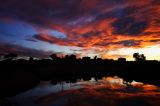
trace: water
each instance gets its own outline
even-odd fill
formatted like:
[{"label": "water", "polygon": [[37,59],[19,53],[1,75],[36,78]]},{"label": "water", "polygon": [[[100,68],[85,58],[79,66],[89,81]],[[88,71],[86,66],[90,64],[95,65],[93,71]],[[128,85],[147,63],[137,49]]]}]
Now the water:
[{"label": "water", "polygon": [[[96,81],[93,77],[92,79],[88,81],[84,81],[83,79],[78,79],[76,83],[72,83],[60,82],[56,84],[52,84],[51,81],[41,81],[36,87],[25,92],[10,98],[8,98],[9,103],[13,105],[13,104],[17,106],[40,106],[38,105],[45,106],[65,106],[65,103],[69,103],[73,106],[73,103],[68,102],[71,98],[74,102],[78,100],[74,98],[78,97],[83,100],[85,98],[90,97],[92,102],[94,102],[89,104],[95,105],[94,100],[92,101],[92,98],[101,98],[96,101],[102,101],[105,103],[111,104],[105,101],[111,99],[117,101],[128,98],[137,97],[152,97],[153,95],[153,99],[157,100],[157,98],[160,98],[160,91],[159,87],[153,85],[145,84],[141,83],[143,82],[135,82],[137,81],[127,82],[123,80],[123,79],[116,76],[113,77],[105,77],[101,79]],[[84,101],[79,100],[80,103],[83,103]],[[106,99],[103,101],[104,98],[109,98],[106,100]],[[157,101],[160,102],[160,99]],[[116,98],[119,97],[119,99]]]}]

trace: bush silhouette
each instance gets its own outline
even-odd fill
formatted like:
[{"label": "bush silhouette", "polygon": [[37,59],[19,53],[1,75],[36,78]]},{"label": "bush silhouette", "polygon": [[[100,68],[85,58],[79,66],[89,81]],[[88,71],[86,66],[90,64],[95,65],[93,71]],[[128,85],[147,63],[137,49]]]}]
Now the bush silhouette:
[{"label": "bush silhouette", "polygon": [[133,59],[134,57],[136,61],[145,61],[146,60],[146,56],[145,58],[144,54],[134,53],[133,55]]},{"label": "bush silhouette", "polygon": [[12,60],[17,57],[18,57],[18,55],[14,53],[10,53],[4,56],[6,60],[7,59]]},{"label": "bush silhouette", "polygon": [[50,57],[53,59],[51,60],[55,60],[59,57],[55,54],[51,54]]}]

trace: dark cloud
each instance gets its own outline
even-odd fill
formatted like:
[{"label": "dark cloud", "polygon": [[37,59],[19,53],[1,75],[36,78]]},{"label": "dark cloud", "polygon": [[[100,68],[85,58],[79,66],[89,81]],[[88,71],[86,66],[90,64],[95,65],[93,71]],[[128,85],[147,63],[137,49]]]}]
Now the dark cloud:
[{"label": "dark cloud", "polygon": [[60,45],[64,46],[62,45],[69,46],[74,46],[81,47],[85,47],[89,44],[88,43],[83,41],[83,42],[80,40],[65,38],[57,38],[53,36],[45,34],[36,34],[38,35],[34,35],[34,38],[41,41],[50,43],[51,44],[56,44]]},{"label": "dark cloud", "polygon": [[83,1],[85,0],[66,0],[26,0],[28,1],[14,0],[12,1],[8,0],[4,1],[0,0],[1,4],[0,5],[0,17],[9,17],[14,19],[18,19],[24,21],[30,22],[37,25],[45,27],[51,27],[53,23],[54,24],[67,22],[78,18],[90,12],[89,10],[95,6],[99,4],[98,0],[93,0],[93,2],[88,1],[90,0]]},{"label": "dark cloud", "polygon": [[38,40],[47,42],[53,44],[66,45],[72,45],[72,42],[77,42],[75,40],[71,40],[64,38],[57,38],[53,36],[45,34],[37,34],[33,36],[34,38]]},{"label": "dark cloud", "polygon": [[143,40],[125,40],[117,42],[113,43],[115,44],[119,44],[124,46],[127,47],[140,46],[140,45],[142,41]]},{"label": "dark cloud", "polygon": [[38,40],[43,41],[50,43],[54,43],[52,44],[56,43],[56,38],[48,35],[44,35],[39,34],[35,35],[33,37]]},{"label": "dark cloud", "polygon": [[130,7],[126,7],[123,9],[123,13],[125,16],[129,16],[135,13],[140,9],[142,8],[135,6],[130,6],[132,7],[128,6]]},{"label": "dark cloud", "polygon": [[97,31],[95,32],[91,31],[91,32],[86,33],[79,36],[82,36],[86,38],[89,38],[93,36],[99,36],[102,32],[101,31]]},{"label": "dark cloud", "polygon": [[50,54],[52,54],[52,52],[47,52],[40,50],[33,49],[24,47],[17,45],[2,43],[0,45],[0,54],[5,54],[3,55],[10,53],[15,53],[19,55],[20,56],[24,56],[39,57],[49,57]]},{"label": "dark cloud", "polygon": [[150,40],[149,42],[160,42],[160,39],[152,39],[154,40]]},{"label": "dark cloud", "polygon": [[122,40],[115,42],[107,42],[103,43],[105,42],[101,43],[101,42],[94,45],[101,46],[117,45],[121,45],[125,47],[136,47],[137,45],[137,47],[141,45],[141,42],[144,42],[141,40],[135,40],[131,39],[133,40]]},{"label": "dark cloud", "polygon": [[[44,26],[48,27],[49,26],[47,21],[52,22],[49,20],[54,19],[64,19],[66,20],[71,18],[74,17],[74,14],[79,13],[72,6],[75,6],[76,8],[76,5],[72,5],[64,0],[56,1],[58,0],[29,0],[25,1],[17,0],[9,1],[11,0],[7,0],[5,1],[1,1],[0,7],[1,17],[10,17],[16,19],[18,19],[24,21],[30,22],[34,24],[39,25],[44,27]],[[73,0],[70,0],[70,2],[73,2]],[[54,22],[56,22],[55,20]]]},{"label": "dark cloud", "polygon": [[152,3],[156,5],[159,5],[160,3],[160,1],[158,0],[152,0]]},{"label": "dark cloud", "polygon": [[24,40],[32,42],[36,42],[38,41],[33,38],[27,38]]},{"label": "dark cloud", "polygon": [[146,21],[138,21],[140,22],[136,22],[132,24],[129,28],[127,33],[131,35],[140,35],[148,26],[148,22]]},{"label": "dark cloud", "polygon": [[148,22],[146,21],[140,21],[136,20],[132,17],[128,17],[126,18],[122,18],[118,19],[113,23],[113,27],[115,28],[114,34],[130,35],[132,36],[133,34],[133,36],[136,35],[134,36],[139,35],[148,27]]},{"label": "dark cloud", "polygon": [[146,35],[150,35],[154,34],[159,35],[160,33],[160,31],[156,31],[158,32],[155,31],[153,32],[145,32],[142,34]]},{"label": "dark cloud", "polygon": [[125,18],[121,18],[116,20],[113,24],[113,27],[117,30],[113,33],[119,34],[122,34],[127,33],[128,29],[127,31],[128,26],[129,28],[135,20],[133,17],[129,17]]},{"label": "dark cloud", "polygon": [[135,6],[133,7],[121,7],[117,8],[119,7],[116,8],[111,11],[99,14],[96,16],[95,20],[101,20],[109,18],[119,18],[117,19],[121,18],[125,18],[131,15],[137,11],[139,11],[137,10],[141,8]]}]

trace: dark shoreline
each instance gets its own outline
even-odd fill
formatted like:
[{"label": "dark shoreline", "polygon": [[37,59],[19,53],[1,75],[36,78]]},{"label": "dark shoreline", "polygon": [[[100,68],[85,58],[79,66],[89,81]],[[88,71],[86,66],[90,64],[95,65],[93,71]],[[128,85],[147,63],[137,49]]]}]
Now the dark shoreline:
[{"label": "dark shoreline", "polygon": [[127,81],[130,81],[135,80],[141,82],[155,85],[160,86],[160,81],[159,72],[160,62],[156,61],[124,61],[102,60],[96,60],[92,59],[90,60],[56,60],[37,60],[29,61],[25,60],[5,61],[1,61],[0,64],[2,70],[0,72],[0,86],[1,84],[0,91],[1,97],[5,97],[12,96],[29,89],[35,86],[39,83],[40,80],[52,80],[52,83],[55,83],[63,81],[70,82],[75,82],[79,78],[83,78],[84,80],[88,80],[92,77],[99,79],[105,76],[114,76],[116,75],[122,78]]}]

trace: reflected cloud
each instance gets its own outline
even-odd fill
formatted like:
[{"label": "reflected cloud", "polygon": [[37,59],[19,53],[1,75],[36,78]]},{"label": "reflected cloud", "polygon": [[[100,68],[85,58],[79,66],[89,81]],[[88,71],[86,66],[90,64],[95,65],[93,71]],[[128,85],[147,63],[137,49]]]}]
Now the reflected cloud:
[{"label": "reflected cloud", "polygon": [[[123,105],[132,106],[159,106],[160,100],[159,102],[160,96],[160,88],[156,86],[139,82],[134,81],[130,82],[125,81],[117,76],[113,76],[115,77],[104,77],[101,79],[96,81],[93,77],[90,81],[85,81],[82,79],[76,81],[78,82],[74,83],[66,83],[62,82],[56,85],[52,85],[51,86],[50,81],[42,82],[35,88],[34,89],[24,93],[16,96],[10,99],[14,103],[16,102],[15,101],[21,105],[25,104],[46,106],[55,105],[68,106],[72,106],[76,104],[78,106],[106,106],[125,106]],[[60,90],[62,86],[63,83],[63,91]]]}]

